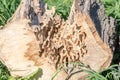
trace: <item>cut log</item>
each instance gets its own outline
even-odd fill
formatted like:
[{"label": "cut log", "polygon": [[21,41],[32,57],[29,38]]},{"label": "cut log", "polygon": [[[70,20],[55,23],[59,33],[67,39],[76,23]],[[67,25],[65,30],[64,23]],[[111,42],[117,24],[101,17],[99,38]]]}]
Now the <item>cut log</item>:
[{"label": "cut log", "polygon": [[[22,0],[21,3],[13,16],[8,22],[3,29],[0,30],[0,59],[6,64],[9,69],[10,67],[10,71],[13,76],[21,76],[26,75],[40,68],[42,69],[42,74],[44,75],[40,75],[40,79],[43,80],[50,80],[54,75],[59,67],[61,70],[55,78],[54,80],[67,80],[69,77],[69,80],[84,80],[86,75],[88,75],[84,72],[81,72],[82,68],[82,67],[79,69],[75,67],[73,63],[77,62],[77,63],[81,62],[85,64],[85,65],[89,65],[92,69],[96,71],[105,69],[106,68],[110,65],[112,58],[112,53],[109,45],[103,42],[99,35],[100,35],[98,30],[95,29],[99,26],[94,23],[91,18],[89,14],[83,12],[80,8],[79,4],[79,0],[74,0],[68,20],[65,21],[61,19],[59,15],[54,16],[55,10],[53,6],[52,10],[48,10],[46,4],[45,6],[43,0]],[[61,68],[59,66],[63,65]],[[72,69],[68,69],[72,67]]]},{"label": "cut log", "polygon": [[101,4],[101,0],[76,0],[77,4],[76,2],[76,5],[79,5],[78,8],[82,13],[87,13],[89,15],[93,22],[99,35],[104,43],[106,43],[111,49],[113,53],[115,50],[116,45],[117,33],[117,28],[115,23],[116,23],[114,19],[114,18],[106,16],[104,9],[104,7],[102,3]]}]

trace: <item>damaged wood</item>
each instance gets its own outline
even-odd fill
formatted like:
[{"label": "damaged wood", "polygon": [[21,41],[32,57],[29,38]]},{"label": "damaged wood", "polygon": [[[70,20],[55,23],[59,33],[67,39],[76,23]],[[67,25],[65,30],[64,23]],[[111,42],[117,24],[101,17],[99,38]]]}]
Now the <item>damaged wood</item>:
[{"label": "damaged wood", "polygon": [[[58,15],[54,15],[55,11],[54,7],[50,10],[47,9],[47,5],[44,4],[43,0],[22,0],[21,3],[13,16],[8,22],[3,29],[0,30],[0,53],[3,57],[0,56],[0,60],[1,58],[7,66],[11,69],[11,74],[15,76],[21,76],[25,75],[34,71],[38,68],[42,68],[42,74],[44,75],[40,76],[40,80],[46,80],[51,79],[57,70],[61,65],[64,65],[62,70],[58,74],[55,78],[55,80],[64,80],[68,78],[68,76],[70,80],[84,80],[86,75],[86,73],[82,72],[80,72],[69,77],[69,75],[73,72],[78,71],[80,70],[75,68],[74,68],[71,62],[81,62],[87,65],[88,65],[94,70],[99,71],[97,70],[102,70],[106,68],[110,65],[112,58],[112,53],[109,47],[111,47],[109,45],[104,43],[104,40],[102,40],[100,35],[99,32],[96,27],[98,27],[94,22],[91,17],[90,14],[84,13],[80,8],[79,4],[79,0],[74,0],[68,20],[64,20]],[[73,67],[71,71],[67,70],[64,69],[69,67]],[[86,4],[88,3],[86,0]]]}]

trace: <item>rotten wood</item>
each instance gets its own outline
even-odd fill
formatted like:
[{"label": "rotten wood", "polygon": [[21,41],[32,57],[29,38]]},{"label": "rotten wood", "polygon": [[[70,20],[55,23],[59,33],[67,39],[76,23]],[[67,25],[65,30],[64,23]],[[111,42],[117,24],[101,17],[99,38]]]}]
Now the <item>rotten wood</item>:
[{"label": "rotten wood", "polygon": [[[91,14],[86,13],[86,10],[91,11],[87,9],[92,7],[85,5],[88,4],[88,0],[84,3],[82,2],[85,7],[84,11],[82,6],[80,6],[79,2],[84,1],[82,0],[74,0],[68,20],[64,21],[65,20],[61,19],[59,15],[54,16],[55,10],[54,6],[51,10],[47,10],[47,5],[44,4],[43,0],[22,0],[21,3],[15,13],[8,22],[3,29],[0,30],[0,60],[2,60],[7,66],[7,67],[11,69],[11,74],[14,76],[21,76],[26,75],[34,71],[38,68],[42,68],[42,74],[40,77],[41,80],[50,80],[60,66],[63,65],[62,69],[55,78],[55,80],[67,80],[69,77],[69,80],[84,80],[87,74],[81,71],[79,71],[83,68],[77,69],[79,68],[74,67],[73,62],[81,62],[85,64],[85,65],[89,65],[92,69],[98,71],[98,70],[102,70],[106,68],[110,65],[112,58],[112,53],[110,48],[111,46],[105,43],[109,42],[107,37],[106,39],[108,40],[103,40],[106,38],[102,36],[107,34],[99,33],[105,30],[105,26],[101,26],[95,22],[96,18],[95,19],[91,17]],[[99,27],[102,28],[100,32],[98,29]],[[99,21],[103,21],[101,18]],[[108,23],[106,21],[104,25]],[[93,6],[96,7],[96,4]],[[102,5],[98,5],[99,7]],[[103,16],[99,16],[100,18]],[[111,23],[109,24],[107,25],[111,25]],[[72,69],[68,69],[72,67]]]}]

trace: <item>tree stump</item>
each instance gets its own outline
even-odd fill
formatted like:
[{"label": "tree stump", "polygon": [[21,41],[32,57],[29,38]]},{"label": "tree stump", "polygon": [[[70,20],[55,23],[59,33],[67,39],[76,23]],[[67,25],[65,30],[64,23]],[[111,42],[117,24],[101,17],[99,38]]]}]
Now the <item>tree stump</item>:
[{"label": "tree stump", "polygon": [[[105,16],[103,9],[103,6],[100,8],[102,4],[98,0],[94,1],[90,0],[90,2],[87,0],[86,1],[82,0],[74,0],[72,5],[70,14],[67,21],[62,20],[58,14],[54,16],[55,10],[54,6],[51,10],[47,10],[47,5],[44,4],[43,0],[22,0],[21,3],[15,13],[8,22],[3,29],[0,30],[0,58],[7,66],[10,70],[11,74],[14,76],[21,76],[26,75],[40,68],[42,69],[42,75],[40,75],[40,79],[43,80],[50,80],[52,77],[56,72],[58,68],[62,69],[61,70],[55,78],[55,80],[85,80],[86,73],[81,71],[82,67],[78,69],[78,68],[75,67],[73,63],[77,62],[77,63],[81,62],[85,64],[85,65],[89,65],[92,69],[96,71],[105,69],[106,68],[110,65],[112,58],[112,54],[111,50],[114,50],[114,45],[113,47],[114,40],[110,38],[113,37],[114,31],[112,32],[111,33],[112,25],[114,28],[114,25],[111,20],[115,21],[114,20]],[[61,64],[63,68],[60,68]],[[108,34],[109,32],[110,30],[110,35]],[[97,16],[92,16],[95,15]]]},{"label": "tree stump", "polygon": [[107,44],[111,49],[113,53],[115,50],[115,48],[116,44],[115,44],[117,37],[117,30],[114,18],[106,16],[104,9],[104,7],[102,3],[101,4],[101,0],[78,0],[78,3],[76,4],[79,4],[79,10],[83,13],[87,13],[89,15],[93,22],[97,30],[97,31],[103,42]]}]

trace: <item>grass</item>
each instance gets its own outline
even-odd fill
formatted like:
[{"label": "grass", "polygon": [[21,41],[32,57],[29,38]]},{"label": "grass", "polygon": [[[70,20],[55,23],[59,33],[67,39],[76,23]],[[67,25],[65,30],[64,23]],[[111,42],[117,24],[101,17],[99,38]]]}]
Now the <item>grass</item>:
[{"label": "grass", "polygon": [[34,72],[25,76],[19,77],[15,77],[11,76],[9,71],[7,67],[0,61],[0,80],[38,80],[36,79],[38,75],[42,75],[42,70],[40,68]]},{"label": "grass", "polygon": [[20,0],[0,0],[0,25],[5,25],[7,21],[12,15],[16,9],[20,2]]},{"label": "grass", "polygon": [[[74,66],[72,67],[67,68],[67,70],[71,69],[70,70],[74,68],[74,69],[78,69],[79,70],[74,72],[74,73],[81,72],[85,72],[89,75],[85,78],[87,78],[87,80],[119,80],[120,78],[120,66],[118,65],[112,65],[110,66],[106,69],[102,71],[98,71],[98,72],[93,70],[89,65],[85,65],[84,63],[78,62],[73,62],[70,64]],[[51,80],[55,80],[53,79],[58,75],[61,70],[66,70],[66,68],[64,68],[64,65],[61,65],[57,70],[56,72],[51,79]],[[72,72],[70,73],[69,74],[65,80],[69,80],[69,79],[73,73]]]},{"label": "grass", "polygon": [[88,75],[89,73],[88,80],[119,80],[120,78],[120,66],[118,65],[112,65],[106,69],[102,71],[97,72],[93,70],[88,69],[90,70],[85,70],[86,73],[87,71]]},{"label": "grass", "polygon": [[[112,65],[108,68],[106,70],[97,72],[91,69],[90,67],[83,64],[80,64],[80,68],[82,66],[86,68],[86,69],[82,70],[89,74],[90,75],[86,78],[89,80],[119,80],[120,78],[120,66],[118,65]],[[0,0],[0,25],[5,25],[7,21],[12,15],[16,9],[20,1],[21,0]],[[56,11],[55,15],[58,14],[62,16],[60,17],[66,20],[69,15],[71,4],[72,6],[72,0],[45,0],[46,3],[48,3],[48,7],[50,10],[52,6],[56,6]],[[118,28],[119,28],[118,33],[120,36],[120,0],[102,0],[103,3],[105,7],[106,14],[109,16],[111,16],[115,18],[117,22]],[[34,79],[38,73],[40,73],[41,70],[40,69],[37,71],[33,73],[28,75],[29,76],[25,76],[18,78],[16,78],[11,76],[9,71],[6,66],[2,63],[0,61],[0,80],[34,80]],[[52,77],[52,80],[53,80],[55,76],[59,73],[60,70],[58,68],[58,72]]]},{"label": "grass", "polygon": [[8,79],[10,75],[10,73],[7,67],[0,61],[0,80],[8,80]]},{"label": "grass", "polygon": [[48,4],[48,8],[51,9],[54,5],[56,9],[55,14],[61,15],[61,19],[62,18],[66,20],[69,15],[71,6],[73,1],[74,0],[43,0]]}]

